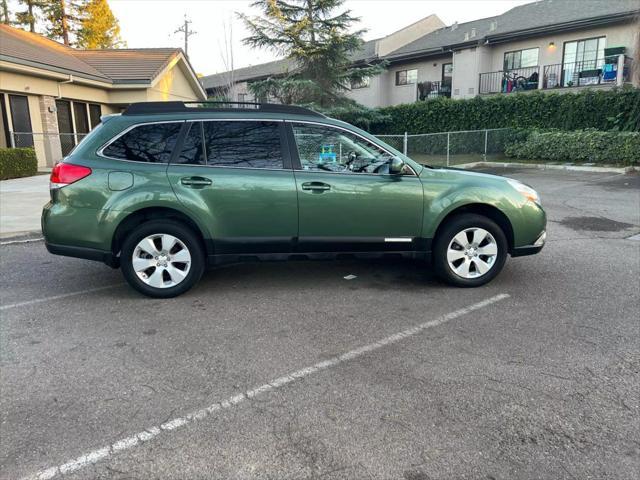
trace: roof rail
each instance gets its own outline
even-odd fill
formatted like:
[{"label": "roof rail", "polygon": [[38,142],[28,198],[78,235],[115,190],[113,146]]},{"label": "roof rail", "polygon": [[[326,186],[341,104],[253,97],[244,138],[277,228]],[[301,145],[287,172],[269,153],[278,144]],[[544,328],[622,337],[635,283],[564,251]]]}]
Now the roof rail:
[{"label": "roof rail", "polygon": [[285,113],[317,116],[324,117],[324,115],[307,108],[298,106],[266,103],[240,102],[208,101],[194,101],[190,102],[170,101],[163,102],[145,102],[133,103],[128,106],[123,113],[123,115],[167,114],[176,113],[211,112],[228,112],[229,110],[250,111],[258,111],[268,113]]}]

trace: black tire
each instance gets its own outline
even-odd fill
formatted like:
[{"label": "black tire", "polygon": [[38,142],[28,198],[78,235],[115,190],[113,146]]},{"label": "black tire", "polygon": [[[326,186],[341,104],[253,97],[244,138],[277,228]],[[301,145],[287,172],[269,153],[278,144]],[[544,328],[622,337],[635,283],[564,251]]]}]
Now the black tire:
[{"label": "black tire", "polygon": [[[201,243],[195,233],[189,228],[178,222],[167,220],[153,220],[142,224],[136,228],[126,237],[121,250],[120,264],[123,275],[126,280],[134,289],[147,296],[155,298],[170,298],[183,294],[195,285],[201,277],[205,269],[205,257]],[[149,285],[139,278],[133,267],[133,255],[138,243],[148,236],[166,234],[177,238],[187,249],[191,257],[190,266],[186,276],[175,285],[163,288]]]},{"label": "black tire", "polygon": [[[438,233],[432,251],[433,263],[436,273],[442,280],[452,285],[460,287],[476,287],[486,284],[498,275],[504,266],[508,252],[508,243],[505,235],[501,228],[489,218],[475,214],[460,214],[448,220]],[[490,269],[485,273],[475,278],[465,278],[454,271],[449,264],[447,257],[449,247],[455,236],[464,231],[473,228],[482,228],[492,235],[497,247],[497,253],[491,264]]]}]

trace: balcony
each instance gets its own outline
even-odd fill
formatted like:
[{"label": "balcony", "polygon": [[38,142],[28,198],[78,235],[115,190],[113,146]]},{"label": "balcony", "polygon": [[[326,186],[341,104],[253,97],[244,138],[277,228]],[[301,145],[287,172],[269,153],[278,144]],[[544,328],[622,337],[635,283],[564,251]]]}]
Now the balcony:
[{"label": "balcony", "polygon": [[418,99],[421,101],[435,98],[444,97],[451,97],[451,82],[445,83],[438,81],[425,81],[417,83]]},{"label": "balcony", "polygon": [[[565,88],[600,85],[617,85],[620,80],[623,83],[630,81],[631,63],[631,58],[627,57],[622,58],[618,56],[614,56],[593,60],[560,64],[545,65],[543,72],[543,89],[550,89]],[[618,74],[621,71],[620,79]]]},{"label": "balcony", "polygon": [[510,93],[538,89],[539,73],[539,66],[535,66],[508,70],[504,70],[480,74],[479,94]]},{"label": "balcony", "polygon": [[[586,61],[547,65],[484,73],[480,74],[479,85],[479,94],[513,93],[540,89],[545,90],[565,88],[584,87],[601,85],[620,86],[630,81],[632,59],[623,55],[618,55]],[[541,71],[543,77],[539,77]]]}]

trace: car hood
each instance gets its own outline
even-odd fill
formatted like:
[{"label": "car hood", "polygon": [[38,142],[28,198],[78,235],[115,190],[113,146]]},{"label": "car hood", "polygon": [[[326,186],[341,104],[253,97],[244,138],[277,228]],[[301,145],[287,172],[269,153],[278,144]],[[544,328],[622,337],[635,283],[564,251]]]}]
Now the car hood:
[{"label": "car hood", "polygon": [[488,180],[498,182],[506,182],[508,177],[493,174],[477,172],[453,167],[433,167],[429,169],[425,168],[422,173],[428,172],[437,173],[443,173],[451,177],[457,177],[461,179],[470,179],[474,178]]}]

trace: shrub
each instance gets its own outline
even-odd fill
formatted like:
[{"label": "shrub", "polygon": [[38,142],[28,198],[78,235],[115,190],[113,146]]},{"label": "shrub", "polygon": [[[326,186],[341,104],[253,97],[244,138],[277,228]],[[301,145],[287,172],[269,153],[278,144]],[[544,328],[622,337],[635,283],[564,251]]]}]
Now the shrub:
[{"label": "shrub", "polygon": [[[576,93],[554,93],[538,92],[498,95],[487,97],[480,96],[467,100],[456,100],[442,98],[376,109],[382,118],[378,119],[371,117],[368,130],[375,134],[413,134],[494,128],[525,128],[573,130],[592,128],[603,130],[640,131],[640,89],[627,87],[621,89],[603,90],[587,90]],[[348,121],[352,120],[348,114],[343,115],[339,111],[331,113],[338,118]]]},{"label": "shrub", "polygon": [[607,132],[590,129],[589,130],[567,131],[531,131],[525,138],[510,144],[506,146],[505,152],[507,156],[520,159],[567,162],[612,163],[610,164],[638,165],[640,161],[640,132],[623,132],[611,131]]},{"label": "shrub", "polygon": [[37,170],[38,164],[34,148],[0,148],[0,180],[30,176],[37,174]]}]

